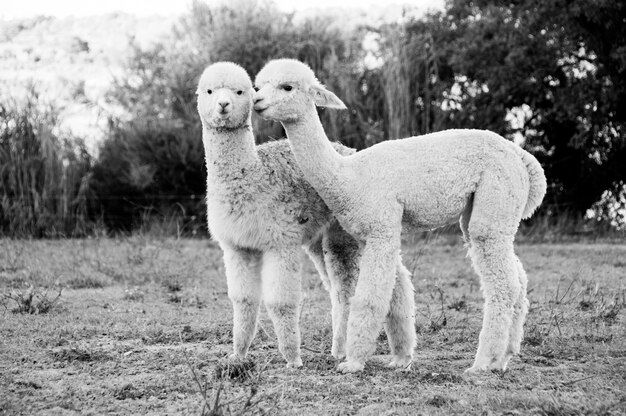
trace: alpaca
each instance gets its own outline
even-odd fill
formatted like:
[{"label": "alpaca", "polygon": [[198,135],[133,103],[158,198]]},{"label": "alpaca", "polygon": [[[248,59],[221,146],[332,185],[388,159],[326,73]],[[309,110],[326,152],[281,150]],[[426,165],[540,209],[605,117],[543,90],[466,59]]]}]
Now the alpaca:
[{"label": "alpaca", "polygon": [[480,278],[485,303],[482,329],[473,365],[466,371],[470,373],[494,369],[505,370],[510,358],[519,352],[528,305],[526,294],[527,276],[514,251],[513,241],[521,219],[529,217],[540,204],[546,192],[546,182],[542,167],[532,155],[492,132],[477,130],[451,130],[398,140],[386,141],[349,156],[341,155],[330,146],[316,111],[316,106],[345,109],[343,102],[322,86],[308,66],[296,60],[282,59],[268,62],[255,79],[254,109],[261,117],[281,121],[296,159],[309,183],[316,189],[344,228],[364,245],[360,263],[360,271],[349,313],[346,361],[338,365],[341,372],[355,372],[363,369],[365,361],[373,352],[375,340],[392,297],[394,263],[399,256],[402,225],[431,230],[459,220],[474,268]]},{"label": "alpaca", "polygon": [[[202,125],[207,171],[207,201],[209,230],[223,250],[229,297],[233,305],[233,359],[244,358],[255,334],[261,296],[274,325],[280,350],[289,367],[301,367],[299,319],[301,298],[300,270],[303,261],[301,247],[308,253],[331,296],[333,335],[331,354],[340,359],[344,357],[349,304],[358,273],[359,246],[357,242],[340,227],[323,201],[305,179],[285,139],[256,146],[251,128],[252,82],[244,69],[234,63],[220,62],[210,66],[203,72],[198,85],[198,110]],[[406,309],[411,307],[410,300],[397,294],[396,314],[390,314],[388,326],[405,328],[404,332],[396,330],[392,337],[398,345],[415,344],[406,333]],[[344,156],[355,152],[351,149],[336,143],[333,148]],[[405,267],[398,265],[398,280],[407,281],[409,275]],[[400,349],[399,357],[407,353]],[[406,290],[406,285],[397,285]]]}]

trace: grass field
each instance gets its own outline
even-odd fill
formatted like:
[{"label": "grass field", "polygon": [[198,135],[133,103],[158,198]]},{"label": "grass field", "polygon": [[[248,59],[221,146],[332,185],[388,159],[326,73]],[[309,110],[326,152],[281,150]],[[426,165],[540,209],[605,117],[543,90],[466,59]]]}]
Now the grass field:
[{"label": "grass field", "polygon": [[513,358],[507,373],[465,377],[461,372],[471,365],[480,328],[482,301],[477,277],[473,272],[458,237],[410,238],[402,248],[416,288],[418,345],[412,371],[398,372],[386,368],[388,349],[384,334],[379,338],[377,352],[360,375],[341,375],[335,371],[336,363],[330,355],[331,328],[329,299],[311,264],[307,264],[302,285],[305,294],[301,319],[304,367],[298,370],[286,369],[277,348],[272,325],[265,311],[261,311],[260,329],[251,348],[248,366],[227,369],[225,360],[231,349],[231,313],[219,248],[211,241],[163,239],[140,236],[122,239],[50,240],[46,241],[0,240],[0,414],[214,414],[238,414],[481,415],[583,415],[626,414],[626,244],[518,244],[517,251],[528,272],[530,308],[521,356]]}]

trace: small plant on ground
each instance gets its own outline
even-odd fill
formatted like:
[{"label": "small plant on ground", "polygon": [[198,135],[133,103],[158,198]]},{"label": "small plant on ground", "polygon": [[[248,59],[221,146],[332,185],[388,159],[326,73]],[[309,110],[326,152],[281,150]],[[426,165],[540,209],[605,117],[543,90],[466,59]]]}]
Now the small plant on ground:
[{"label": "small plant on ground", "polygon": [[[258,405],[266,399],[265,395],[258,395],[262,372],[269,363],[259,370],[256,363],[250,359],[246,359],[239,362],[224,361],[216,366],[213,377],[207,377],[191,364],[186,348],[182,348],[185,361],[192,374],[195,383],[202,397],[203,404],[200,416],[218,416],[252,414],[266,414],[270,411]],[[229,394],[228,388],[230,382],[241,383],[246,383],[247,387],[245,393],[228,398]],[[179,337],[182,344],[183,340],[182,332]]]},{"label": "small plant on ground", "polygon": [[5,308],[9,302],[15,303],[15,306],[10,311],[14,313],[27,314],[44,314],[49,312],[54,306],[62,294],[62,288],[57,289],[57,292],[55,297],[48,296],[48,290],[42,291],[31,285],[25,292],[18,290],[12,290],[10,293],[3,295]]},{"label": "small plant on ground", "polygon": [[249,358],[236,362],[225,361],[218,363],[214,371],[215,379],[219,380],[224,379],[228,379],[242,382],[253,378],[257,368],[255,362]]}]

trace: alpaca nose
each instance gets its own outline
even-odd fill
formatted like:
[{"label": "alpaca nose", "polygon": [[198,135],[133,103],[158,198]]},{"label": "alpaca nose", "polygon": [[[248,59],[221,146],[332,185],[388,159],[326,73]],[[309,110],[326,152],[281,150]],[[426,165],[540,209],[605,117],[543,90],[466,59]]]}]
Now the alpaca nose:
[{"label": "alpaca nose", "polygon": [[222,101],[220,102],[217,103],[221,106],[222,111],[223,110],[229,105],[229,102]]},{"label": "alpaca nose", "polygon": [[263,98],[258,96],[254,96],[253,100],[253,104],[256,104],[262,101],[263,99]]}]

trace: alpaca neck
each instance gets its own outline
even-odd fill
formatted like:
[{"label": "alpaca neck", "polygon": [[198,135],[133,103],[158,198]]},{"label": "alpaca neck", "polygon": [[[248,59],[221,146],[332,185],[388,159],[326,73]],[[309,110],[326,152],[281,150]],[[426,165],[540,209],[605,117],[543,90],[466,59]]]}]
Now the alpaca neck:
[{"label": "alpaca neck", "polygon": [[222,181],[227,182],[236,179],[244,177],[245,171],[254,167],[258,160],[254,138],[250,125],[247,124],[235,129],[216,129],[203,126],[203,143],[205,152],[207,171],[207,175],[209,183]]},{"label": "alpaca neck", "polygon": [[338,188],[338,180],[343,163],[343,157],[335,151],[327,137],[314,107],[308,116],[296,121],[282,122],[297,161],[307,180],[324,199],[331,197]]}]

